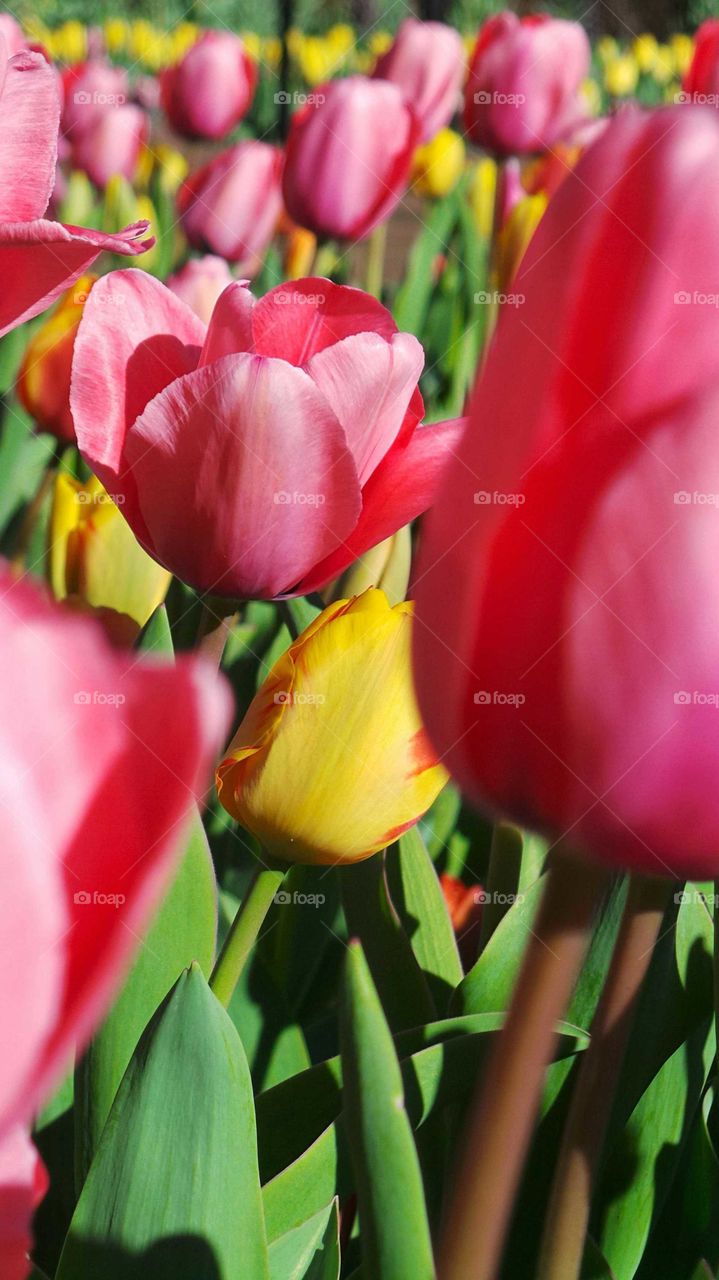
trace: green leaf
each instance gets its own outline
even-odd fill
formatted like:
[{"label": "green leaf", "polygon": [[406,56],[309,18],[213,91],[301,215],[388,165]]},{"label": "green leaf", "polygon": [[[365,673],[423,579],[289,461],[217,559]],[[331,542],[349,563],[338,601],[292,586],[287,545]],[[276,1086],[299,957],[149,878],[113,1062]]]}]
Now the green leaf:
[{"label": "green leaf", "polygon": [[2,429],[0,436],[0,473],[2,480],[0,491],[0,535],[4,534],[9,523],[23,505],[31,500],[39,489],[44,474],[51,462],[55,447],[55,440],[47,435],[34,435],[32,428],[32,419],[15,405],[4,404],[3,409]]},{"label": "green leaf", "polygon": [[166,606],[161,603],[155,610],[147,622],[139,638],[137,647],[141,651],[162,656],[172,655],[174,651],[171,631]]},{"label": "green leaf", "polygon": [[404,1106],[403,1080],[391,1035],[360,945],[355,942],[348,949],[345,985],[341,1010],[341,1039],[344,1080],[345,1121],[356,1178],[361,1229],[363,1264],[371,1274],[386,1280],[429,1280],[435,1274],[420,1166],[409,1119]]},{"label": "green leaf", "polygon": [[591,1237],[587,1237],[583,1256],[580,1280],[616,1280],[606,1260],[602,1255],[597,1245]]},{"label": "green leaf", "polygon": [[183,973],[143,1036],[123,1080],[74,1215],[55,1280],[80,1280],[102,1275],[102,1280],[132,1280],[141,1275],[163,1280],[268,1280],[269,1272],[258,1170],[254,1108],[249,1071],[239,1037],[226,1013],[210,991],[198,965]]},{"label": "green leaf", "polygon": [[241,1037],[252,1073],[254,1090],[266,1089],[309,1068],[311,1061],[302,1030],[292,1018],[284,1000],[284,993],[279,990],[260,955],[255,953],[251,962],[243,970],[228,1007],[228,1012]]},{"label": "green leaf", "polygon": [[424,973],[437,1010],[441,1012],[446,1010],[451,993],[462,979],[463,974],[453,929],[440,883],[420,833],[416,827],[405,833],[386,855],[386,874],[390,895],[418,963]]},{"label": "green leaf", "polygon": [[399,329],[419,337],[424,333],[426,315],[435,286],[434,282],[433,263],[438,254],[445,252],[460,210],[456,191],[445,199],[434,204],[410,252],[404,282],[397,293],[393,308],[394,319]]},{"label": "green leaf", "polygon": [[337,1199],[331,1204],[273,1242],[269,1249],[270,1280],[338,1280],[340,1263],[339,1248]]},{"label": "green leaf", "polygon": [[337,1185],[338,1153],[338,1139],[335,1126],[331,1125],[296,1159],[262,1187],[262,1193],[267,1239],[271,1243],[304,1222],[309,1214],[319,1211],[335,1193]]}]

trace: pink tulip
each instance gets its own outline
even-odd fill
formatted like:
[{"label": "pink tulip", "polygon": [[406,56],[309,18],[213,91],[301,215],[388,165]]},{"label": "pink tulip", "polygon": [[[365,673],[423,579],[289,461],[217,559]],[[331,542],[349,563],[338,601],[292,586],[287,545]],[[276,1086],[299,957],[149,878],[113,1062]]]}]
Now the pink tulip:
[{"label": "pink tulip", "polygon": [[176,296],[182,299],[204,324],[208,324],[215,305],[220,295],[228,285],[233,282],[233,276],[225,259],[208,254],[203,257],[189,260],[183,268],[167,279],[167,286]]},{"label": "pink tulip", "polygon": [[148,135],[148,124],[146,115],[139,106],[128,104],[100,110],[91,115],[85,124],[75,130],[73,137],[72,158],[72,167],[85,171],[96,186],[103,190],[112,176],[121,175],[131,182],[136,172],[141,151]]},{"label": "pink tulip", "polygon": [[282,155],[279,149],[269,144],[246,139],[220,154],[188,179],[178,193],[178,205],[182,226],[191,245],[242,264],[244,270],[251,274],[257,270],[274,233],[282,209],[281,178]]},{"label": "pink tulip", "polygon": [[30,1224],[33,1212],[46,1193],[48,1181],[44,1167],[25,1129],[17,1124],[0,1139],[0,1254],[3,1266],[3,1280],[25,1280],[29,1270],[28,1255],[32,1245]]},{"label": "pink tulip", "polygon": [[23,32],[22,28],[15,18],[8,13],[0,13],[0,39],[4,40],[6,52],[5,57],[11,57],[28,48],[28,41]]},{"label": "pink tulip", "polygon": [[487,807],[610,861],[654,873],[701,879],[716,874],[719,782],[719,633],[714,621],[719,602],[716,562],[719,465],[716,426],[719,409],[719,205],[716,198],[719,122],[712,110],[678,107],[645,114],[632,109],[618,115],[553,195],[512,287],[525,303],[503,310],[484,374],[474,394],[469,426],[430,518],[418,578],[417,672],[420,700],[433,741],[459,779]]},{"label": "pink tulip", "polygon": [[148,225],[141,222],[116,235],[62,225],[43,218],[54,187],[60,105],[55,72],[39,53],[23,52],[8,60],[4,55],[4,41],[0,35],[0,280],[0,335],[43,310],[85,272],[102,250],[133,256],[151,247],[152,240],[139,241]]},{"label": "pink tulip", "polygon": [[420,514],[431,500],[440,467],[459,433],[457,422],[418,427],[423,408],[417,385],[424,358],[416,338],[398,332],[388,311],[367,294],[316,277],[278,286],[256,304],[245,284],[233,283],[220,297],[207,330],[190,309],[159,282],[140,271],[119,271],[98,280],[87,301],[75,346],[71,402],[80,450],[109,491],[122,501],[123,513],[148,553],[200,590],[240,598],[266,598],[317,590],[359,556]]},{"label": "pink tulip", "polygon": [[465,70],[465,54],[461,37],[455,29],[441,22],[424,22],[408,17],[400,26],[392,46],[377,62],[372,76],[397,84],[414,109],[422,125],[421,141],[428,141],[443,127],[449,124],[456,111]]},{"label": "pink tulip", "polygon": [[413,153],[421,138],[420,120],[399,87],[384,80],[355,76],[328,83],[313,93],[312,100],[293,117],[287,147],[283,183],[285,203],[291,219],[322,237],[355,240],[363,238],[393,211],[407,188]]},{"label": "pink tulip", "polygon": [[580,86],[589,73],[590,47],[585,31],[578,23],[550,18],[546,15],[530,15],[520,18],[514,13],[506,11],[489,18],[481,28],[472,57],[465,95],[464,122],[471,139],[480,146],[501,156],[543,151],[575,129],[586,114],[579,97]]},{"label": "pink tulip", "polygon": [[196,799],[200,797],[229,723],[229,694],[201,659],[181,659],[176,665],[141,662],[110,649],[96,624],[51,604],[29,580],[15,581],[4,569],[0,578],[0,757],[4,763],[0,780],[0,857],[3,886],[0,931],[0,1005],[4,1051],[0,1057],[0,1240],[6,1244],[19,1279],[30,1211],[40,1189],[36,1162],[20,1128],[57,1085],[75,1049],[81,1049],[108,1007],[167,883]]},{"label": "pink tulip", "polygon": [[719,18],[710,18],[701,24],[696,33],[693,58],[683,82],[684,94],[701,101],[702,97],[719,94]]},{"label": "pink tulip", "polygon": [[114,66],[101,60],[92,60],[70,67],[62,77],[64,100],[61,119],[62,132],[74,143],[75,138],[87,125],[91,117],[122,106],[129,100],[129,84],[127,72],[124,68]]},{"label": "pink tulip", "polygon": [[256,69],[240,38],[231,32],[212,30],[206,32],[189,50],[178,64],[164,71],[160,80],[162,105],[173,128],[184,137],[219,140],[225,137],[245,115],[251,104],[257,81]]}]

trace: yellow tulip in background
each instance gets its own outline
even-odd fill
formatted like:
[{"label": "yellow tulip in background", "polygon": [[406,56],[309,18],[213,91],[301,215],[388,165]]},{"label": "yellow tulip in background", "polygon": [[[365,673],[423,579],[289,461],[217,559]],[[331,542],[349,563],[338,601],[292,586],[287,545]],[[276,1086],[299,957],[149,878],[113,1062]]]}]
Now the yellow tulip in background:
[{"label": "yellow tulip in background", "polygon": [[430,141],[417,148],[413,156],[412,181],[415,189],[419,194],[435,198],[443,197],[453,190],[463,173],[466,162],[466,149],[464,141],[460,134],[450,128],[442,128]]},{"label": "yellow tulip in background", "polygon": [[49,432],[68,442],[75,441],[74,429],[69,403],[70,379],[74,342],[87,296],[97,276],[87,275],[82,277],[64,294],[56,308],[44,321],[28,343],[17,377],[16,392],[19,401],[41,429]]},{"label": "yellow tulip in background", "polygon": [[421,721],[412,683],[410,653],[413,605],[404,601],[392,608],[381,590],[370,589],[358,597],[336,602],[323,611],[278,660],[250,706],[217,772],[218,797],[230,814],[255,835],[269,854],[284,861],[330,865],[360,861],[387,846],[422,816],[446,782],[448,774],[437,761]]},{"label": "yellow tulip in background", "polygon": [[538,224],[547,206],[548,198],[544,191],[523,197],[513,206],[497,238],[497,257],[496,264],[497,286],[501,292],[508,287],[514,277]]},{"label": "yellow tulip in background", "polygon": [[143,550],[117,507],[94,476],[85,485],[64,472],[56,477],[49,529],[49,572],[52,591],[58,600],[66,599],[99,610],[111,610],[128,620],[128,626],[113,628],[113,635],[131,642],[166,596],[172,576]]}]

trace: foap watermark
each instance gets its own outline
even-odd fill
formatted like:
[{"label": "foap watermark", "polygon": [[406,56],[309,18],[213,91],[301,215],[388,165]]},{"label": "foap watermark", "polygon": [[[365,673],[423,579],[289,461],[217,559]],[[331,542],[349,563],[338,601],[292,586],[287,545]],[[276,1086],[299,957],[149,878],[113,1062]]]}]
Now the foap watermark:
[{"label": "foap watermark", "polygon": [[274,303],[278,305],[297,305],[322,306],[326,301],[326,295],[322,293],[309,293],[295,292],[288,290],[278,290],[273,296]]},{"label": "foap watermark", "polygon": [[482,888],[475,890],[472,896],[473,903],[476,905],[493,905],[509,906],[523,903],[525,899],[525,895],[521,893],[517,894],[494,891],[489,891]]},{"label": "foap watermark", "polygon": [[481,290],[474,294],[474,305],[514,306],[515,308],[525,304],[526,297],[523,293],[515,292],[504,293],[497,290]]},{"label": "foap watermark", "polygon": [[284,906],[293,905],[301,906],[320,907],[325,903],[326,899],[325,895],[321,893],[305,893],[297,891],[291,892],[284,890],[278,890],[275,894],[273,900],[276,905]]},{"label": "foap watermark", "polygon": [[120,506],[124,504],[125,500],[125,495],[119,494],[114,498],[104,491],[94,493],[83,490],[76,493],[76,499],[80,504],[93,505],[111,505]]},{"label": "foap watermark", "polygon": [[322,93],[289,92],[284,90],[280,90],[273,95],[275,105],[289,105],[297,107],[302,107],[310,105],[314,106],[321,105],[326,101],[326,96]]},{"label": "foap watermark", "polygon": [[704,706],[711,707],[715,709],[719,708],[719,693],[713,692],[680,690],[675,692],[673,696],[674,704],[678,706]]},{"label": "foap watermark", "polygon": [[521,507],[526,501],[526,496],[520,492],[496,491],[478,491],[474,493],[473,500],[475,505],[487,506],[492,505]]},{"label": "foap watermark", "polygon": [[85,90],[77,90],[73,96],[73,102],[77,105],[84,106],[117,107],[125,105],[127,98],[124,93],[110,93],[99,91],[92,92]]},{"label": "foap watermark", "polygon": [[713,93],[705,93],[680,91],[675,94],[673,99],[675,104],[689,104],[707,106],[716,108],[719,104],[719,94]]},{"label": "foap watermark", "polygon": [[674,304],[683,306],[690,305],[705,306],[719,308],[719,293],[710,291],[692,290],[694,291],[681,290],[674,293]]},{"label": "foap watermark", "polygon": [[526,696],[520,692],[508,692],[496,690],[488,691],[482,690],[474,693],[473,698],[475,705],[483,706],[494,705],[518,707],[524,705],[526,701]]},{"label": "foap watermark", "polygon": [[474,103],[478,105],[496,105],[518,107],[524,105],[527,100],[526,95],[519,93],[505,93],[497,91],[478,90],[474,93],[473,98]]},{"label": "foap watermark", "polygon": [[126,895],[119,893],[107,893],[95,890],[93,891],[82,890],[74,893],[73,898],[75,904],[85,906],[110,906],[116,909],[122,906],[126,901]]},{"label": "foap watermark", "polygon": [[274,703],[278,705],[295,705],[300,706],[323,705],[326,700],[325,695],[318,693],[304,693],[292,690],[276,692],[273,697]]},{"label": "foap watermark", "polygon": [[73,700],[76,705],[111,706],[120,707],[126,702],[126,697],[123,693],[94,690],[89,691],[85,690],[75,692]]},{"label": "foap watermark", "polygon": [[675,505],[719,506],[719,494],[696,491],[676,491],[673,496],[673,501]]},{"label": "foap watermark", "polygon": [[325,504],[326,500],[325,494],[296,491],[291,492],[287,491],[276,491],[273,496],[273,500],[276,505],[294,505],[321,506]]}]

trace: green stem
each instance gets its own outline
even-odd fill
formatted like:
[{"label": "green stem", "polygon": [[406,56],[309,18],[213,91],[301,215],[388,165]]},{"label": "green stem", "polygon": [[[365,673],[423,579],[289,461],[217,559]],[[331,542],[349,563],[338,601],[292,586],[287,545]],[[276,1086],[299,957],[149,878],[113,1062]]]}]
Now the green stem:
[{"label": "green stem", "polygon": [[219,669],[221,665],[224,651],[229,635],[238,619],[239,613],[235,602],[229,607],[227,602],[211,597],[202,599],[202,608],[196,645],[196,651],[208,659]]},{"label": "green stem", "polygon": [[218,1000],[227,1008],[270,907],[286,873],[285,869],[262,867],[257,869],[228,933],[210,979],[210,986]]},{"label": "green stem", "polygon": [[591,1043],[582,1058],[565,1128],[546,1219],[537,1280],[578,1280],[581,1271],[592,1196],[608,1123],[642,984],[650,963],[672,885],[667,879],[632,878],[620,930],[602,995],[591,1029]]},{"label": "green stem", "polygon": [[366,291],[381,301],[387,234],[387,222],[382,222],[371,232],[368,243],[366,271]]},{"label": "green stem", "polygon": [[482,905],[480,939],[480,950],[484,949],[491,936],[508,910],[512,899],[517,893],[521,868],[523,841],[521,832],[515,827],[507,823],[498,822],[494,826],[490,851],[486,888],[486,897]]},{"label": "green stem", "polygon": [[556,1037],[556,1023],[564,1013],[587,948],[593,913],[606,881],[606,873],[593,864],[557,853],[551,864],[539,914],[526,950],[505,1023],[497,1041],[469,1118],[465,1151],[457,1172],[439,1250],[438,1280],[496,1280],[506,1231],[539,1104],[545,1069],[551,1059]]}]

